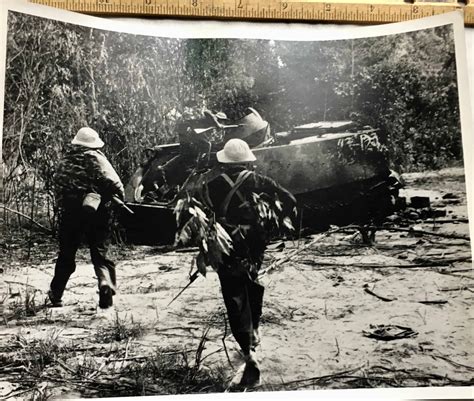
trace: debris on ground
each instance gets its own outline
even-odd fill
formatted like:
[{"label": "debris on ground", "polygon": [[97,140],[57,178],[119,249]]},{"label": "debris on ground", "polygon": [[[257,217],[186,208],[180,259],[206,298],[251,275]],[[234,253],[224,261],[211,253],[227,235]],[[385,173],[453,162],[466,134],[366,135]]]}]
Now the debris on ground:
[{"label": "debris on ground", "polygon": [[370,331],[363,331],[363,335],[370,338],[374,338],[378,340],[385,341],[389,341],[407,338],[415,337],[419,334],[410,328],[397,325],[386,324],[381,324],[379,325],[370,325]]}]

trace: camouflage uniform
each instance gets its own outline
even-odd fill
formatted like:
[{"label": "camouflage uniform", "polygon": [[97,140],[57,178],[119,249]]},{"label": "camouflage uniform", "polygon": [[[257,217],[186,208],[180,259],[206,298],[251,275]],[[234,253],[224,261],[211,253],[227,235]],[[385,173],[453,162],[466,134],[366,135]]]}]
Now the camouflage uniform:
[{"label": "camouflage uniform", "polygon": [[[50,300],[59,304],[69,278],[75,270],[75,255],[84,235],[89,247],[92,261],[98,281],[99,289],[108,286],[114,295],[116,285],[115,264],[107,256],[107,248],[110,231],[110,208],[108,207],[113,195],[123,199],[124,193],[122,182],[109,162],[101,151],[75,145],[69,150],[59,164],[54,178],[59,209],[59,252],[55,268],[55,274],[50,286]],[[94,192],[101,195],[101,202],[96,212],[88,213],[81,207],[86,193]]]},{"label": "camouflage uniform", "polygon": [[295,199],[292,195],[273,180],[251,171],[226,205],[226,198],[232,187],[228,178],[235,183],[238,179],[239,175],[246,171],[245,166],[237,165],[228,166],[222,174],[208,184],[209,196],[217,216],[228,232],[232,232],[238,227],[245,230],[245,239],[233,235],[233,252],[228,256],[224,257],[223,264],[218,270],[219,279],[232,333],[239,344],[244,354],[248,354],[250,350],[255,348],[258,341],[256,337],[262,312],[264,288],[257,278],[263,259],[269,235],[258,223],[258,218],[255,211],[249,205],[249,200],[253,193],[265,193],[274,199],[277,196],[284,206],[284,212],[291,211],[296,203]]}]

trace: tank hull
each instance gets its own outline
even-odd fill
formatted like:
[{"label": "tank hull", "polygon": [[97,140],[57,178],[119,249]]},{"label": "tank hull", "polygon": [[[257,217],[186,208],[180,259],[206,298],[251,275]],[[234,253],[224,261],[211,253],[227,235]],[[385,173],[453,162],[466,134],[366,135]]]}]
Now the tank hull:
[{"label": "tank hull", "polygon": [[323,189],[343,186],[353,182],[364,181],[374,177],[390,174],[385,157],[380,153],[349,162],[337,156],[340,141],[349,138],[356,138],[361,134],[333,134],[321,137],[309,138],[305,140],[295,141],[287,145],[276,146],[252,150],[257,158],[256,171],[274,179],[295,195],[311,193]]},{"label": "tank hull", "polygon": [[[293,193],[297,199],[300,219],[298,223],[299,228],[306,227],[316,230],[324,230],[331,224],[343,225],[377,220],[392,212],[391,207],[395,193],[390,186],[390,171],[384,154],[380,152],[370,152],[348,158],[341,153],[341,142],[347,139],[358,142],[362,134],[354,133],[337,133],[297,140],[285,145],[266,147],[253,150],[257,160],[254,170],[270,177]],[[126,228],[128,240],[133,243],[142,244],[171,244],[175,239],[176,223],[173,213],[173,203],[150,204],[138,203],[130,194],[127,205],[136,213],[132,216],[123,216],[122,223]],[[139,183],[141,174],[149,181],[153,181],[153,170],[137,172],[132,180],[135,186]],[[132,194],[137,192],[131,188],[127,193]],[[164,173],[157,171],[157,179]]]}]

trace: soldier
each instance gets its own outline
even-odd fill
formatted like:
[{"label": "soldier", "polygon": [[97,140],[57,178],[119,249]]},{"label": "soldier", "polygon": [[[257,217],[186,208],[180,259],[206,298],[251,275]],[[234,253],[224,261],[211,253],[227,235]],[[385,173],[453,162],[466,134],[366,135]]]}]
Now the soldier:
[{"label": "soldier", "polygon": [[225,145],[223,149],[217,153],[217,159],[223,168],[221,174],[208,183],[209,197],[218,220],[232,237],[233,249],[229,256],[224,256],[222,265],[217,269],[231,330],[243,353],[246,362],[240,385],[251,386],[258,384],[260,380],[260,371],[255,352],[260,342],[259,324],[262,311],[264,288],[257,278],[263,259],[269,235],[260,223],[257,211],[252,206],[252,194],[264,194],[274,200],[278,199],[282,205],[282,213],[288,215],[295,210],[295,197],[271,179],[249,170],[247,165],[256,160],[247,143],[240,139],[231,139]]},{"label": "soldier", "polygon": [[216,134],[216,130],[220,130],[228,126],[223,124],[228,120],[226,114],[222,112],[219,112],[215,114],[206,109],[199,118],[187,119],[178,124],[176,128],[179,137],[180,149],[181,155],[185,156],[185,160],[194,162],[200,154],[209,152],[213,142],[218,142],[214,137]]},{"label": "soldier", "polygon": [[113,305],[113,295],[115,295],[116,281],[115,264],[107,256],[107,250],[110,231],[110,202],[114,196],[122,200],[124,196],[124,192],[122,183],[116,172],[105,156],[99,149],[103,147],[104,143],[99,137],[98,133],[90,128],[86,127],[80,129],[72,141],[72,146],[60,162],[54,177],[59,213],[59,252],[55,267],[55,271],[48,295],[53,307],[62,307],[62,296],[69,278],[75,270],[75,255],[83,236],[85,236],[90,252],[96,275],[98,279],[99,293],[99,307],[104,309]]}]

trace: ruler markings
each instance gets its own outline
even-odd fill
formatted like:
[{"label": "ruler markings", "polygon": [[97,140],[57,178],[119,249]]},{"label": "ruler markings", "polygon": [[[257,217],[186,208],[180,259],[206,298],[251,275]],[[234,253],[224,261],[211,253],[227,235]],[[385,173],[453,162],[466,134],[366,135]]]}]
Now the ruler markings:
[{"label": "ruler markings", "polygon": [[235,0],[230,3],[224,0],[219,4],[213,0],[192,0],[178,1],[177,5],[167,0],[29,0],[35,3],[47,5],[74,11],[79,11],[94,14],[148,15],[186,17],[204,17],[213,16],[219,18],[255,19],[272,20],[310,20],[367,23],[404,21],[438,14],[464,8],[465,25],[474,25],[474,4],[470,2],[464,6],[453,3],[427,3],[423,2],[411,4],[397,3],[388,4],[378,3],[371,4],[369,0],[365,3],[338,2],[334,3],[319,1],[314,2],[275,0]]}]

